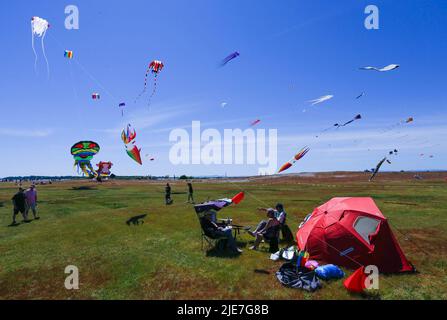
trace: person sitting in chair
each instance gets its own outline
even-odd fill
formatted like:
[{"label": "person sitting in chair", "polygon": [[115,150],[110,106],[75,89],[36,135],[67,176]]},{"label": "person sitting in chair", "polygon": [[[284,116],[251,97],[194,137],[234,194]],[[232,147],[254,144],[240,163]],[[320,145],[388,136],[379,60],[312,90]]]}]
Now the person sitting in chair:
[{"label": "person sitting in chair", "polygon": [[213,239],[216,239],[222,237],[226,238],[227,248],[233,252],[239,254],[243,251],[237,247],[236,242],[233,236],[231,227],[225,227],[219,226],[216,222],[212,221],[215,220],[215,216],[209,213],[200,218],[200,223],[205,235]]},{"label": "person sitting in chair", "polygon": [[250,249],[257,250],[259,245],[262,240],[270,240],[278,236],[278,228],[280,225],[279,221],[275,218],[275,210],[270,208],[266,210],[267,214],[267,219],[260,222],[257,227],[254,231],[247,231],[250,235],[256,238],[254,244]]},{"label": "person sitting in chair", "polygon": [[[289,242],[294,242],[292,233],[290,229],[286,223],[287,213],[285,212],[283,204],[279,203],[277,203],[274,210],[276,219],[277,219],[281,226],[280,228],[281,230],[282,236],[284,241]],[[266,211],[270,209],[263,208],[259,208],[259,210]]]}]

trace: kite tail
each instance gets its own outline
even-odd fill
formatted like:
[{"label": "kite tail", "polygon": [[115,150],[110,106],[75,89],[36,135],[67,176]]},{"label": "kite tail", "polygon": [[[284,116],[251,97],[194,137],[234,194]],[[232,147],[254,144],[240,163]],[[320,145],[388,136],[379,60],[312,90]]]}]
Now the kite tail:
[{"label": "kite tail", "polygon": [[47,70],[47,75],[49,79],[50,76],[50,72],[48,59],[47,59],[45,51],[44,40],[46,34],[46,30],[43,34],[42,39],[41,37],[42,50],[44,58],[46,62]]},{"label": "kite tail", "polygon": [[32,34],[31,32],[32,36],[32,47],[35,58],[34,67],[34,71],[37,75],[37,61],[38,59],[34,44],[34,36],[33,31],[33,27],[31,24]]},{"label": "kite tail", "polygon": [[148,105],[148,107],[150,107],[152,98],[154,95],[156,91],[157,87],[157,74],[155,74],[154,79],[154,83],[153,90],[149,98]]},{"label": "kite tail", "polygon": [[136,98],[134,102],[135,103],[139,100],[142,95],[146,92],[147,87],[147,83],[148,75],[150,71],[150,68],[148,68],[145,75],[144,83],[144,87],[142,91]]}]

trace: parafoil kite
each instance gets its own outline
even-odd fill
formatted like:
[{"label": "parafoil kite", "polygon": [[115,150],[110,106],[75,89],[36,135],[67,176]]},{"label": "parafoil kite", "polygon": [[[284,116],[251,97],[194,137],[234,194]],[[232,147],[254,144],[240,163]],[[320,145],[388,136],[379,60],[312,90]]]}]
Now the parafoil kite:
[{"label": "parafoil kite", "polygon": [[150,96],[148,104],[150,105],[151,100],[156,91],[157,83],[157,76],[160,71],[164,68],[164,64],[161,61],[157,60],[153,60],[148,66],[147,70],[146,71],[144,83],[144,87],[143,91],[139,94],[135,100],[135,102],[146,92],[147,86],[147,81],[149,73],[150,73],[154,74],[154,83],[153,90]]},{"label": "parafoil kite", "polygon": [[96,166],[98,167],[97,172],[96,170],[98,176],[103,177],[109,177],[111,174],[110,169],[112,168],[113,164],[113,163],[109,161],[107,162],[100,161]]},{"label": "parafoil kite", "polygon": [[305,147],[299,151],[292,159],[279,168],[278,173],[280,173],[288,169],[293,166],[294,163],[304,157],[310,149],[307,147]]},{"label": "parafoil kite", "polygon": [[64,55],[65,58],[72,59],[73,57],[73,51],[67,50],[65,50]]},{"label": "parafoil kite", "polygon": [[119,104],[119,107],[121,111],[122,117],[124,114],[124,107],[127,105],[123,102]]},{"label": "parafoil kite", "polygon": [[372,67],[373,66],[362,67],[359,69],[364,70],[372,70],[380,72],[385,72],[397,69],[398,67],[399,69],[399,65],[395,64],[391,64],[382,68]]},{"label": "parafoil kite", "polygon": [[70,151],[74,158],[75,162],[74,166],[77,166],[79,173],[79,169],[87,176],[91,178],[97,176],[96,172],[91,165],[91,161],[95,155],[99,152],[100,148],[96,142],[90,141],[81,141],[76,143],[72,146]]},{"label": "parafoil kite", "polygon": [[228,62],[234,59],[240,55],[238,51],[234,52],[229,55],[222,60],[220,65],[221,67],[225,66]]},{"label": "parafoil kite", "polygon": [[135,161],[141,165],[142,165],[142,162],[140,153],[141,149],[137,149],[139,148],[135,145],[136,130],[132,128],[130,124],[128,124],[126,129],[123,130],[121,134],[121,138],[125,145],[127,154]]},{"label": "parafoil kite", "polygon": [[48,59],[47,59],[45,51],[44,40],[46,33],[50,26],[49,22],[46,20],[42,18],[35,16],[31,18],[32,43],[32,47],[35,57],[34,69],[36,73],[37,71],[37,61],[38,59],[34,44],[34,38],[35,36],[41,38],[42,51],[44,58],[46,62],[48,78],[50,74]]}]

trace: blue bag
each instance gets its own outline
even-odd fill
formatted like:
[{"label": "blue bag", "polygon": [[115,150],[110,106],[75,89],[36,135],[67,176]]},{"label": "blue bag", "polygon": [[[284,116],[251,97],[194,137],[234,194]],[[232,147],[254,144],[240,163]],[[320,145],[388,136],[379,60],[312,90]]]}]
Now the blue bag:
[{"label": "blue bag", "polygon": [[315,269],[315,272],[317,276],[317,277],[324,280],[337,279],[343,278],[345,274],[344,273],[338,266],[331,264],[327,265],[320,266]]}]

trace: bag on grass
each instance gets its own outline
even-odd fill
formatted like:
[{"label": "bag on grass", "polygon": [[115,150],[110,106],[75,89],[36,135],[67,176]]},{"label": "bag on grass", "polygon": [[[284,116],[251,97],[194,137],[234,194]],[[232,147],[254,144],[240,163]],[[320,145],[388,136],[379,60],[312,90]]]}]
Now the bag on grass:
[{"label": "bag on grass", "polygon": [[310,271],[302,267],[297,267],[294,263],[287,262],[281,266],[279,270],[276,272],[276,276],[280,283],[287,287],[305,290],[311,292],[321,288],[321,284],[314,271]]},{"label": "bag on grass", "polygon": [[315,272],[318,277],[319,278],[324,280],[337,279],[343,278],[345,274],[344,273],[338,266],[331,264],[326,265],[320,266],[315,269]]}]

